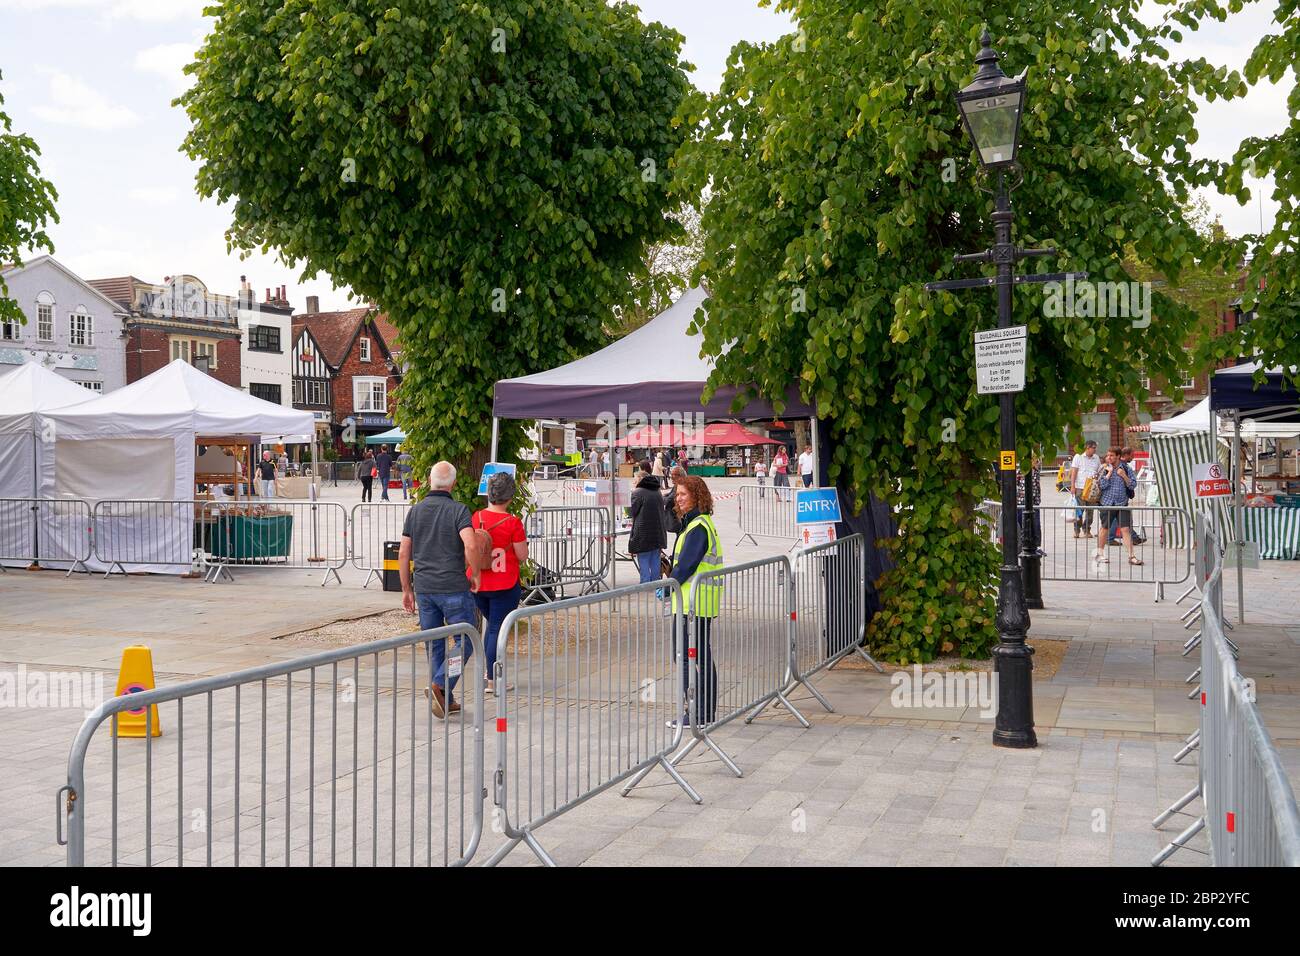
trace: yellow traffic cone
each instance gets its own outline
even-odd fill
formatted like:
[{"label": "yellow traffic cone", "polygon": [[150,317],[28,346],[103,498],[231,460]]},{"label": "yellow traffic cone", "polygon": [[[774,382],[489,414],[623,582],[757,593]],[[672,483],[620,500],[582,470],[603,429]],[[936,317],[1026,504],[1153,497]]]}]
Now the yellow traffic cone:
[{"label": "yellow traffic cone", "polygon": [[[142,645],[134,645],[124,648],[116,690],[118,696],[154,689],[155,683],[150,648]],[[117,736],[124,738],[140,738],[146,736],[146,718],[145,707],[119,713],[117,720]],[[158,713],[156,705],[150,705],[148,719],[149,735],[156,737],[162,734]]]}]

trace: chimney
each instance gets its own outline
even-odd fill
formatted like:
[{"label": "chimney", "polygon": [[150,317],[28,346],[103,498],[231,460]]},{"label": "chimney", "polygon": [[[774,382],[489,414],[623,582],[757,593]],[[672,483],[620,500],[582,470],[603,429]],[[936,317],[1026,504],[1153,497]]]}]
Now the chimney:
[{"label": "chimney", "polygon": [[306,314],[315,314],[319,312],[319,296],[306,296]]},{"label": "chimney", "polygon": [[269,287],[266,287],[265,292],[265,301],[269,303],[271,300],[271,291]]}]

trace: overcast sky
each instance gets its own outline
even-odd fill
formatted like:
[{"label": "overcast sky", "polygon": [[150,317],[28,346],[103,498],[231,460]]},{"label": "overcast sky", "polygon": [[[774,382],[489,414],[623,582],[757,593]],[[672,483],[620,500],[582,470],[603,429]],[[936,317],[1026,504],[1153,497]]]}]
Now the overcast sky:
[{"label": "overcast sky", "polygon": [[[186,83],[181,71],[204,35],[203,0],[0,0],[0,89],[17,132],[30,133],[42,148],[41,169],[58,189],[61,222],[51,230],[57,258],[86,279],[131,274],[152,282],[177,273],[195,274],[215,292],[234,294],[240,274],[246,274],[260,296],[266,287],[288,285],[292,304],[302,310],[306,294],[320,295],[323,308],[346,306],[347,296],[323,279],[300,285],[297,272],[271,257],[256,255],[244,261],[226,252],[224,234],[230,216],[213,201],[199,201],[193,190],[195,166],[177,150],[187,128],[184,113],[169,104]],[[716,91],[730,47],[739,40],[771,40],[789,31],[789,21],[751,0],[641,0],[644,18],[662,21],[686,35],[685,58],[696,66],[695,85]],[[1273,134],[1285,125],[1288,84],[1257,88],[1246,100],[1205,105],[1199,117],[1200,140],[1194,148],[1197,155],[1228,158],[1244,134]],[[1215,24],[1189,36],[1179,53],[1238,69],[1271,21],[1272,3],[1255,3],[1225,25]],[[1257,201],[1245,207],[1212,193],[1206,197],[1231,233],[1257,230],[1261,212]],[[1275,205],[1266,195],[1261,206],[1266,226]]]}]

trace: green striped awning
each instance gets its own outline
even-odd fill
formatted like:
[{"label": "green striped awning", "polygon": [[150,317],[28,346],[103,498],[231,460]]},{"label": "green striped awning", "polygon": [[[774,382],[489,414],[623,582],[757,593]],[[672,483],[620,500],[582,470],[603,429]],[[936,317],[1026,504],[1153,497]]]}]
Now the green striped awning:
[{"label": "green striped awning", "polygon": [[1258,544],[1261,559],[1300,560],[1300,508],[1286,507],[1244,507],[1242,511],[1243,535],[1244,540]]},{"label": "green striped awning", "polygon": [[[1217,461],[1213,436],[1207,431],[1181,434],[1151,433],[1149,441],[1162,506],[1182,509],[1193,516],[1199,511],[1214,521],[1223,541],[1235,540],[1229,519],[1231,508],[1230,499],[1208,499],[1194,500],[1191,484],[1194,464]],[[1167,536],[1166,547],[1183,549],[1189,546],[1190,528],[1184,528],[1181,522],[1166,522]]]}]

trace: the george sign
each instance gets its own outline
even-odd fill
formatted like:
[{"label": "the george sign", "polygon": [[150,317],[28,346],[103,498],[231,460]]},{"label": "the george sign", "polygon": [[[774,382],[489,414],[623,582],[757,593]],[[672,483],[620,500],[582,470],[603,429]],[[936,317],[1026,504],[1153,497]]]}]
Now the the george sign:
[{"label": "the george sign", "polygon": [[517,472],[516,465],[512,463],[503,463],[487,462],[484,466],[480,479],[477,494],[484,497],[487,493],[487,486],[488,480],[492,475],[504,472],[516,478]]},{"label": "the george sign", "polygon": [[842,518],[837,488],[819,488],[817,489],[801,489],[796,492],[796,522],[798,526],[841,522]]},{"label": "the george sign", "polygon": [[1193,464],[1192,485],[1194,497],[1199,498],[1206,498],[1228,496],[1232,495],[1232,485],[1230,479],[1224,476],[1222,467],[1218,462],[1205,464]]},{"label": "the george sign", "polygon": [[974,333],[978,394],[994,394],[1019,392],[1024,390],[1027,347],[1027,326],[1017,326],[1004,329],[995,329]]}]

